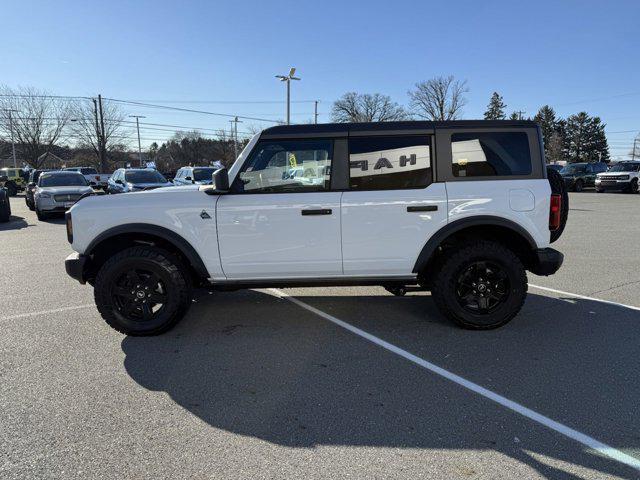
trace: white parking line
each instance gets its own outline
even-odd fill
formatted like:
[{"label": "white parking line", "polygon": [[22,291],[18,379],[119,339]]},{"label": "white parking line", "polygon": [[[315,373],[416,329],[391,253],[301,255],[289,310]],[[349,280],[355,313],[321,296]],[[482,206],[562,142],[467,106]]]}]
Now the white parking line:
[{"label": "white parking line", "polygon": [[551,419],[507,398],[412,354],[398,347],[306,303],[278,289],[269,289],[275,296],[289,301],[387,350],[398,355],[411,362],[507,408],[582,444],[587,447],[635,469],[640,470],[640,460],[624,453],[589,436]]},{"label": "white parking line", "polygon": [[10,316],[0,317],[0,322],[19,319],[33,316],[70,311],[86,308],[95,307],[95,304],[85,304],[87,305],[82,305],[67,307],[63,307],[55,309],[46,310],[26,313],[13,315]]},{"label": "white parking line", "polygon": [[629,309],[637,311],[640,311],[640,307],[635,306],[597,298],[554,289],[537,285],[529,284],[529,286],[540,290],[559,294],[581,299],[589,300],[606,304],[612,305]]}]

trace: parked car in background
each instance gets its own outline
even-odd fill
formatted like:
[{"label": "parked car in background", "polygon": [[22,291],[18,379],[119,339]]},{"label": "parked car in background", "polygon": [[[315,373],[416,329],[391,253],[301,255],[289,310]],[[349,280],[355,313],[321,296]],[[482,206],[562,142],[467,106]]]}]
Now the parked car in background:
[{"label": "parked car in background", "polygon": [[35,210],[34,194],[37,184],[38,180],[42,172],[53,171],[50,169],[34,169],[30,171],[27,185],[25,189],[25,202],[27,206],[31,211]]},{"label": "parked car in background", "polygon": [[547,167],[548,168],[552,169],[559,172],[565,167],[565,165],[555,164],[548,164]]},{"label": "parked car in background", "polygon": [[582,191],[586,187],[595,187],[596,174],[607,171],[607,164],[603,162],[598,162],[596,163],[575,163],[567,164],[560,172],[565,182],[566,188],[573,191],[578,192]]},{"label": "parked car in background", "polygon": [[18,192],[22,191],[25,189],[27,182],[25,178],[25,174],[23,170],[19,168],[4,168],[0,170],[0,176],[7,178],[0,182],[0,187],[5,187],[9,196],[16,196]]},{"label": "parked car in background", "polygon": [[81,173],[85,177],[89,183],[93,188],[107,189],[108,180],[111,175],[109,174],[100,174],[95,168],[91,167],[69,167],[64,169],[64,171],[73,171]]},{"label": "parked car in background", "polygon": [[154,169],[149,168],[147,169],[120,169],[115,171],[108,181],[107,193],[114,194],[150,190],[158,188],[172,186],[173,184],[167,180],[164,176]]},{"label": "parked car in background", "polygon": [[59,171],[41,172],[34,193],[34,199],[36,215],[39,220],[46,219],[49,215],[57,213],[63,213],[70,208],[80,199],[94,194],[93,190],[84,176],[78,172]]},{"label": "parked car in background", "polygon": [[640,179],[640,161],[626,161],[618,163],[605,172],[598,174],[595,181],[595,188],[597,192],[602,192],[606,190],[611,190],[624,191],[628,193],[637,193]]},{"label": "parked car in background", "polygon": [[212,175],[218,169],[215,167],[182,167],[177,172],[173,180],[174,185],[189,185],[193,184],[202,185],[212,185]]}]

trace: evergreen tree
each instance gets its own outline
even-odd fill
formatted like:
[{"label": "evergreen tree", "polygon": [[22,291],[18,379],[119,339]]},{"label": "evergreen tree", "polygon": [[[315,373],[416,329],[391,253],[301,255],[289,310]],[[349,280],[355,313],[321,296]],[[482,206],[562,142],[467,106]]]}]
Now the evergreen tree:
[{"label": "evergreen tree", "polygon": [[511,113],[509,117],[510,120],[520,120],[520,116],[519,113],[514,111],[514,112]]},{"label": "evergreen tree", "polygon": [[484,120],[503,120],[507,117],[504,110],[507,105],[503,102],[503,97],[496,92],[494,92],[491,98],[486,111],[484,114]]},{"label": "evergreen tree", "polygon": [[555,112],[550,106],[546,105],[540,108],[540,109],[534,117],[534,120],[540,125],[544,144],[545,155],[548,159],[551,157],[549,147],[551,144],[552,137],[557,130],[557,124]]},{"label": "evergreen tree", "polygon": [[586,162],[609,161],[609,156],[608,146],[604,130],[605,126],[599,117],[591,117],[585,112],[581,112],[571,116],[567,119],[566,130],[566,136],[568,144],[568,159],[572,162]]}]

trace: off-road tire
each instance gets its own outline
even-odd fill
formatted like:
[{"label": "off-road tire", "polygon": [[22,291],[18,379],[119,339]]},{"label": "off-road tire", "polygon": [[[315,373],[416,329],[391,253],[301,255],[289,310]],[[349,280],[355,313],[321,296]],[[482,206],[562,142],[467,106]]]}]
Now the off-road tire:
[{"label": "off-road tire", "polygon": [[[434,301],[441,313],[462,328],[474,330],[487,330],[497,328],[506,324],[518,314],[526,298],[528,284],[525,269],[520,259],[509,249],[499,243],[485,240],[481,240],[461,246],[457,251],[447,258],[435,275],[431,290]],[[456,289],[459,276],[472,264],[479,261],[487,261],[500,266],[507,275],[509,282],[509,289],[506,299],[492,312],[481,314],[475,314],[465,310],[456,297]]]},{"label": "off-road tire", "polygon": [[8,182],[4,185],[7,191],[9,196],[12,197],[16,196],[18,192],[18,188],[16,184],[12,182]]},{"label": "off-road tire", "polygon": [[11,210],[9,198],[5,190],[0,189],[0,223],[9,222],[11,217]]},{"label": "off-road tire", "polygon": [[[153,247],[140,246],[126,249],[113,256],[102,265],[94,281],[94,297],[99,312],[108,325],[122,333],[133,336],[149,336],[158,335],[167,331],[173,327],[184,317],[192,302],[192,290],[190,278],[187,270],[179,259],[165,250]],[[151,269],[157,273],[166,287],[168,299],[158,317],[147,321],[133,321],[120,312],[114,302],[111,290],[115,282],[124,269],[136,269],[134,268]]]},{"label": "off-road tire", "polygon": [[567,223],[569,208],[569,196],[563,179],[560,173],[553,169],[547,167],[547,177],[551,188],[552,194],[557,194],[561,195],[562,200],[560,224],[558,229],[550,232],[550,242],[552,243],[559,239],[563,232]]}]

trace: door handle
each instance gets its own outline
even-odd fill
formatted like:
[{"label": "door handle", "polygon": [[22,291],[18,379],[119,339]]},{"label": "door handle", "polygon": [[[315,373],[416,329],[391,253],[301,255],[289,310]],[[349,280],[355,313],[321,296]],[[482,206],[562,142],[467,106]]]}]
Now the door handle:
[{"label": "door handle", "polygon": [[306,209],[301,211],[302,216],[313,215],[331,215],[332,213],[332,209]]},{"label": "door handle", "polygon": [[437,211],[438,209],[437,205],[418,205],[416,206],[407,206],[407,212],[430,212]]}]

